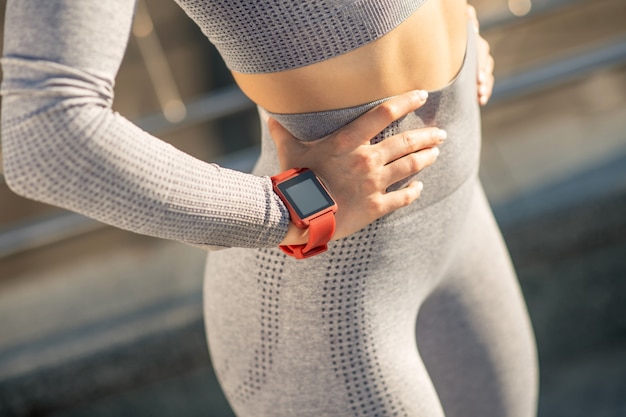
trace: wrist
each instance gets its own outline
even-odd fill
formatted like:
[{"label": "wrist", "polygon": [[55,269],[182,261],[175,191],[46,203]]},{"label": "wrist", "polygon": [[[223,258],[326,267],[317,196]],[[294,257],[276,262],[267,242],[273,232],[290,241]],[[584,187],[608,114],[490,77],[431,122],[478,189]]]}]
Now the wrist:
[{"label": "wrist", "polygon": [[308,229],[303,229],[296,226],[297,225],[290,220],[288,227],[287,232],[285,236],[279,245],[297,245],[306,244],[308,240]]},{"label": "wrist", "polygon": [[338,206],[324,185],[312,171],[306,168],[294,168],[271,177],[274,190],[287,207],[290,215],[290,222],[287,233],[280,247],[285,253],[298,259],[304,259],[326,251],[328,243],[334,235],[335,227],[335,214]]}]

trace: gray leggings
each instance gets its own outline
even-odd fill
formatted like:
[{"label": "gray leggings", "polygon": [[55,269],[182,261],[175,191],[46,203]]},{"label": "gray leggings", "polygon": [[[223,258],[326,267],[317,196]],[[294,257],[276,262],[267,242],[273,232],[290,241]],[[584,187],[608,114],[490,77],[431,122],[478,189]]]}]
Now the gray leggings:
[{"label": "gray leggings", "polygon": [[[537,391],[537,368],[534,338],[526,309],[510,259],[477,177],[480,142],[480,122],[476,96],[475,49],[473,32],[469,31],[465,64],[453,82],[441,90],[431,92],[426,106],[388,127],[375,140],[381,140],[405,129],[434,125],[448,130],[448,138],[436,163],[417,175],[426,186],[418,201],[379,220],[352,236],[330,244],[329,252],[302,262],[288,258],[277,249],[230,249],[209,254],[205,280],[205,315],[209,345],[215,370],[226,395],[238,417],[458,416],[529,417],[535,414]],[[379,102],[348,109],[295,115],[273,115],[299,138],[311,141],[339,128]],[[266,129],[266,112],[260,109],[263,131],[263,151],[254,173],[269,176],[279,171],[275,150]]]}]

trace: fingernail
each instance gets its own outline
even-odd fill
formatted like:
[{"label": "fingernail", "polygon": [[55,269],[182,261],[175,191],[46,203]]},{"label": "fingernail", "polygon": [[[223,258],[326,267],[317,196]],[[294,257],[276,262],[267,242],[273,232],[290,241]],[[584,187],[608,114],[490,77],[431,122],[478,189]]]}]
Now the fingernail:
[{"label": "fingernail", "polygon": [[478,80],[482,83],[485,82],[486,78],[486,76],[484,71],[480,71],[478,76]]},{"label": "fingernail", "polygon": [[423,90],[420,90],[416,92],[418,96],[421,101],[425,101],[428,97],[428,92]]},{"label": "fingernail", "polygon": [[485,95],[487,94],[487,87],[483,85],[482,85],[479,90],[480,94],[484,96]]},{"label": "fingernail", "polygon": [[442,129],[438,129],[435,133],[435,137],[440,140],[442,141],[446,139],[447,137],[447,133],[446,131]]},{"label": "fingernail", "polygon": [[424,187],[422,182],[420,181],[418,181],[416,185],[417,189],[421,192],[422,191]]},{"label": "fingernail", "polygon": [[433,153],[434,157],[438,157],[440,153],[440,149],[439,148],[435,146],[436,147],[431,148],[431,152]]}]

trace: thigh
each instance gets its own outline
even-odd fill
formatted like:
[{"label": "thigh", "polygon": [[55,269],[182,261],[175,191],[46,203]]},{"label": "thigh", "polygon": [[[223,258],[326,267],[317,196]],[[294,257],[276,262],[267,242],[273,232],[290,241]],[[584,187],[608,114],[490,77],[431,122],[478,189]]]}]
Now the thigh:
[{"label": "thigh", "polygon": [[480,186],[472,202],[468,221],[459,236],[456,256],[445,278],[422,306],[417,321],[417,343],[447,417],[467,416],[498,417],[514,416],[529,417],[536,414],[537,384],[537,363],[534,337],[524,301],[505,246]]}]

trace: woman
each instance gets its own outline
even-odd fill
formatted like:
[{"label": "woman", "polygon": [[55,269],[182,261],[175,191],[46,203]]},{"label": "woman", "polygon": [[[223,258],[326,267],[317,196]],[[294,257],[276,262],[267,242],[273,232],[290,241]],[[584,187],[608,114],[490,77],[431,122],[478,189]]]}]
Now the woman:
[{"label": "woman", "polygon": [[[505,248],[476,178],[480,138],[476,90],[476,35],[467,20],[464,0],[363,1],[321,0],[311,2],[187,0],[178,1],[220,51],[241,89],[258,104],[263,129],[262,154],[252,176],[200,162],[153,138],[110,110],[112,83],[125,49],[133,11],[133,3],[123,0],[16,0],[8,2],[6,14],[2,132],[5,175],[10,186],[20,194],[74,210],[126,229],[207,247],[232,247],[209,254],[206,271],[205,312],[209,345],[216,373],[237,416],[528,416],[534,413],[536,397],[536,360],[530,323]],[[275,245],[302,245],[309,236],[294,224],[284,202],[273,190],[269,176],[294,167],[308,167],[319,175],[337,203],[336,230],[326,252],[302,261],[285,256]],[[427,102],[419,92],[400,94],[413,89],[430,90]]]}]

